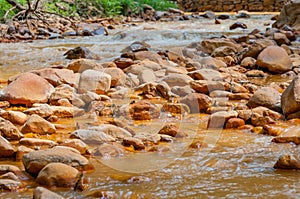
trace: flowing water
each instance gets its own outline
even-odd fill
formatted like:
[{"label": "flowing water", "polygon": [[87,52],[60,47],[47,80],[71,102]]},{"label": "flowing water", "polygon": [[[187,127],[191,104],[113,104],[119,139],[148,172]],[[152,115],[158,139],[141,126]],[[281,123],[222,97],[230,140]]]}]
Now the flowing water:
[{"label": "flowing water", "polygon": [[[218,131],[205,129],[206,115],[198,116],[192,115],[188,118],[180,119],[181,130],[189,134],[188,138],[166,145],[171,151],[130,153],[123,157],[103,159],[93,158],[91,160],[95,166],[95,172],[85,174],[85,178],[88,180],[89,188],[82,192],[77,192],[67,189],[55,189],[56,192],[68,198],[86,198],[94,191],[105,191],[114,193],[120,198],[300,198],[299,186],[300,180],[300,173],[295,171],[286,171],[274,170],[272,167],[280,155],[286,152],[300,151],[297,147],[291,144],[276,144],[271,142],[272,137],[243,131],[231,130]],[[192,21],[156,23],[142,23],[135,26],[124,26],[110,31],[110,36],[102,36],[35,41],[31,43],[0,44],[0,80],[6,81],[10,76],[30,70],[57,65],[66,65],[69,61],[64,59],[63,55],[67,50],[79,46],[84,46],[99,55],[107,62],[120,56],[121,50],[133,42],[144,40],[156,49],[167,49],[184,46],[192,42],[198,42],[205,38],[224,35],[230,36],[246,34],[255,28],[265,31],[264,23],[269,22],[272,15],[254,15],[249,19],[238,19],[248,25],[248,29],[244,30],[237,29],[229,32],[229,27],[235,20],[226,20],[220,25],[214,24],[214,20],[202,19]],[[32,198],[32,189],[37,185],[33,182],[28,184],[28,190],[12,193],[0,193],[0,198]],[[133,129],[141,131],[148,131],[159,128],[168,118],[163,121],[153,121],[149,124],[132,124]],[[191,149],[186,146],[195,141],[205,141],[209,145],[200,149]],[[22,168],[22,163],[9,160],[2,160],[0,163],[17,165]],[[62,121],[61,124],[72,126],[75,121]]]}]

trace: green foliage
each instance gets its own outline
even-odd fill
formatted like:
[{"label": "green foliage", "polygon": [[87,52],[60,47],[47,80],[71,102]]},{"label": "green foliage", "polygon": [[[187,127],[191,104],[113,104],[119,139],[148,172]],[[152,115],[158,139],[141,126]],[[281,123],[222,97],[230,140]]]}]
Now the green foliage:
[{"label": "green foliage", "polygon": [[[175,8],[178,6],[173,1],[163,0],[74,0],[74,4],[67,3],[62,0],[41,0],[41,5],[43,9],[48,11],[57,13],[62,15],[71,17],[76,15],[87,18],[94,16],[107,17],[112,17],[114,16],[135,14],[139,12],[142,8],[143,4],[147,4],[151,6],[156,10],[166,10],[169,8]],[[5,14],[12,6],[4,0],[0,0],[0,21],[2,21]],[[8,17],[11,17],[19,11],[15,9],[10,11]],[[26,0],[15,0],[26,7]]]}]

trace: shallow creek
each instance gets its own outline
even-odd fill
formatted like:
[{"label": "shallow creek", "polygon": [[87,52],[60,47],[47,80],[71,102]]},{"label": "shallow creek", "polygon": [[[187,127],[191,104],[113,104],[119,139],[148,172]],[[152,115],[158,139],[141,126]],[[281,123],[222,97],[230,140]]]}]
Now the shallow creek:
[{"label": "shallow creek", "polygon": [[[91,158],[96,170],[85,175],[89,185],[88,189],[82,192],[77,192],[67,189],[53,189],[58,193],[67,198],[86,198],[94,191],[110,191],[116,194],[121,198],[300,198],[299,186],[300,180],[300,173],[295,171],[279,171],[272,168],[279,156],[284,153],[300,150],[296,146],[289,144],[277,144],[270,142],[273,137],[235,130],[206,130],[207,115],[190,115],[177,120],[180,124],[180,129],[190,135],[186,138],[166,145],[171,151],[128,153],[124,156],[116,159],[112,158],[103,159]],[[69,61],[64,58],[63,54],[69,49],[79,46],[84,46],[102,57],[105,62],[120,56],[121,50],[133,42],[143,40],[150,44],[153,49],[167,49],[184,46],[193,42],[198,42],[205,38],[224,35],[230,36],[246,34],[256,28],[265,31],[264,23],[269,22],[272,15],[252,15],[251,19],[237,19],[249,27],[245,30],[237,29],[229,32],[229,27],[236,19],[222,21],[222,25],[216,25],[212,19],[198,19],[194,21],[155,23],[142,23],[135,26],[124,26],[110,31],[110,36],[103,36],[37,41],[30,43],[0,44],[0,81],[5,82],[10,76],[34,69],[58,65],[66,65]],[[144,124],[132,122],[131,127],[137,131],[155,131],[164,125],[170,118],[162,114],[160,119]],[[55,140],[62,140],[67,137],[66,133],[72,131],[77,118],[58,121],[66,127],[56,135],[48,138]],[[28,190],[12,193],[0,193],[0,198],[32,198],[32,190],[37,185],[33,182],[28,184]],[[209,145],[200,149],[191,149],[187,147],[194,141],[205,141]],[[257,84],[268,84],[273,81],[281,82],[286,80],[276,77],[261,81]],[[0,164],[9,164],[16,165],[22,168],[22,163],[10,160],[1,160]]]}]

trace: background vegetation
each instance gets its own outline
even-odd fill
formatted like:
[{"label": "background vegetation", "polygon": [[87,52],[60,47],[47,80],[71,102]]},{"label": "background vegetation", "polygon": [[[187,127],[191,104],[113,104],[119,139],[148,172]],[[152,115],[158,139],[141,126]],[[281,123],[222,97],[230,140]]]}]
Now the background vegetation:
[{"label": "background vegetation", "polygon": [[[151,6],[156,10],[164,11],[170,8],[177,8],[175,1],[163,0],[41,0],[39,4],[40,8],[46,11],[53,12],[69,17],[78,17],[89,18],[94,16],[101,17],[111,17],[116,16],[123,15],[127,16],[136,14],[142,9],[144,4],[147,4]],[[7,0],[0,0],[0,21],[3,21],[4,17],[8,10],[10,10],[7,16],[8,19],[13,16],[19,12],[17,9],[13,9],[11,4],[8,3]],[[25,7],[27,6],[27,0],[14,0],[19,3]]]}]

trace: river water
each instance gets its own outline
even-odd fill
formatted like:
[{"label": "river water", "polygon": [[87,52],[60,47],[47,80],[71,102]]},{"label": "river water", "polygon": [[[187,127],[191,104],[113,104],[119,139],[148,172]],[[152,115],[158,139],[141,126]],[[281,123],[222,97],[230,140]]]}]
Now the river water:
[{"label": "river water", "polygon": [[[86,198],[94,191],[104,191],[116,194],[118,198],[300,198],[299,186],[300,180],[300,173],[295,171],[280,171],[272,168],[279,156],[287,152],[300,151],[297,147],[291,144],[276,144],[271,142],[272,136],[259,135],[243,131],[231,130],[216,131],[212,130],[206,130],[204,124],[208,116],[191,115],[188,119],[180,119],[180,123],[182,130],[189,134],[189,138],[167,145],[172,150],[164,152],[135,153],[116,159],[103,159],[91,158],[96,170],[91,173],[86,173],[85,177],[89,185],[88,189],[82,192],[77,192],[67,189],[54,189],[54,191],[68,198]],[[143,40],[150,44],[154,49],[167,49],[184,46],[193,42],[198,42],[205,38],[224,35],[231,36],[246,34],[256,28],[265,31],[264,23],[270,22],[271,15],[252,15],[250,19],[238,19],[249,27],[245,30],[237,29],[229,32],[229,26],[237,20],[235,19],[223,21],[221,25],[216,25],[212,19],[198,19],[191,21],[156,23],[143,23],[132,26],[127,25],[110,31],[110,36],[102,36],[35,41],[31,43],[0,44],[0,80],[6,81],[10,76],[34,69],[58,65],[66,65],[69,61],[65,59],[63,55],[67,50],[79,46],[84,46],[102,57],[102,61],[110,61],[120,56],[121,50],[133,42]],[[14,193],[0,193],[0,198],[32,198],[32,189],[37,185],[33,181],[27,185],[27,190]],[[134,125],[135,130],[143,131],[155,129],[162,125],[162,120],[154,121],[150,124]],[[191,149],[186,146],[195,141],[206,141],[209,146],[199,149]],[[0,164],[12,164],[22,167],[22,163],[9,160],[1,160]],[[75,121],[65,121],[69,126]]]}]

